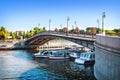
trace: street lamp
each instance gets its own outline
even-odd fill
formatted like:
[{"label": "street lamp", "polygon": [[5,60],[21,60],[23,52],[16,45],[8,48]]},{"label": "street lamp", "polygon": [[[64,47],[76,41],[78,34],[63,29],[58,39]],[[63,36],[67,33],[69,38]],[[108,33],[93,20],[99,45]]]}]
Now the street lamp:
[{"label": "street lamp", "polygon": [[99,33],[99,19],[97,19],[98,27],[98,35]]},{"label": "street lamp", "polygon": [[50,27],[51,19],[49,19],[49,34],[50,32]]},{"label": "street lamp", "polygon": [[70,19],[71,18],[67,17],[67,31],[66,35],[68,35],[68,22]]},{"label": "street lamp", "polygon": [[38,27],[40,27],[40,23],[39,22]]},{"label": "street lamp", "polygon": [[61,30],[62,33],[62,24],[60,24]]},{"label": "street lamp", "polygon": [[104,19],[106,16],[104,11],[102,14],[102,31],[103,35],[105,35],[104,28]]},{"label": "street lamp", "polygon": [[74,23],[77,28],[76,22],[75,20]]}]

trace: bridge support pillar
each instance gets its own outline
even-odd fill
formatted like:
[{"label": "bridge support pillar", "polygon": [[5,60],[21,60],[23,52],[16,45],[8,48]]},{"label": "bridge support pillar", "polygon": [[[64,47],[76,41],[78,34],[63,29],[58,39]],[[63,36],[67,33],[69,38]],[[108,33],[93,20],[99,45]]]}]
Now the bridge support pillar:
[{"label": "bridge support pillar", "polygon": [[116,37],[110,37],[97,35],[96,37],[95,48],[95,59],[94,72],[95,76],[97,79],[98,80],[120,80],[120,70],[119,72],[120,68],[120,38]]}]

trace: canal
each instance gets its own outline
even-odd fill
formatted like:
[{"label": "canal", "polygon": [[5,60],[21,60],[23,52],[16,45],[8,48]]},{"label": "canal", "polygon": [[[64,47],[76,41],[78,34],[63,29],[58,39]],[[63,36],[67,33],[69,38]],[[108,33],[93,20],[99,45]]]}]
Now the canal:
[{"label": "canal", "polygon": [[64,61],[58,60],[53,60],[34,58],[33,53],[34,52],[20,50],[16,50],[14,51],[0,51],[0,80],[96,80],[94,76],[93,69],[94,71],[94,66],[90,66],[78,65],[73,62],[68,60]]}]

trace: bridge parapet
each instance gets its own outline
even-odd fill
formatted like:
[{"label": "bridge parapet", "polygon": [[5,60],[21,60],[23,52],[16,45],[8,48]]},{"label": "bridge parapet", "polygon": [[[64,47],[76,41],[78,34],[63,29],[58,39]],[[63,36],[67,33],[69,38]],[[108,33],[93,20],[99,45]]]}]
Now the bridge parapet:
[{"label": "bridge parapet", "polygon": [[119,77],[120,71],[119,72],[120,68],[120,37],[116,37],[106,36],[98,35],[96,36],[95,49],[95,61],[94,72],[95,76],[97,79],[98,80],[120,80],[120,75]]},{"label": "bridge parapet", "polygon": [[97,35],[96,39],[96,43],[95,44],[102,48],[103,46],[104,48],[105,49],[111,51],[113,51],[119,53],[120,53],[120,37],[111,36],[107,36]]}]

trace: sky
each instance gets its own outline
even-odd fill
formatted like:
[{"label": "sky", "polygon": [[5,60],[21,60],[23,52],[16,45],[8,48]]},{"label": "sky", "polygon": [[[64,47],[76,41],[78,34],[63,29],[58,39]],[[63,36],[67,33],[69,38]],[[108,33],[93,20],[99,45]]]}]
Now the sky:
[{"label": "sky", "polygon": [[[48,31],[49,27],[49,19],[51,20],[50,27],[51,30],[53,30],[56,28],[60,29],[62,27],[62,28],[67,26],[67,17],[71,18],[70,19],[68,22],[68,29],[72,29],[72,25],[74,25],[75,27],[75,23],[74,23],[76,20],[76,26],[80,29],[85,29],[88,27],[98,27],[97,19],[99,19],[99,27],[102,28],[102,13],[105,12],[106,18],[104,18],[104,25],[105,29],[116,29],[120,28],[120,0],[0,0],[0,26],[4,26],[6,29],[10,31],[25,30],[25,31],[30,30],[39,25],[39,27],[41,27],[45,26]],[[62,26],[60,26],[61,24]]]}]

